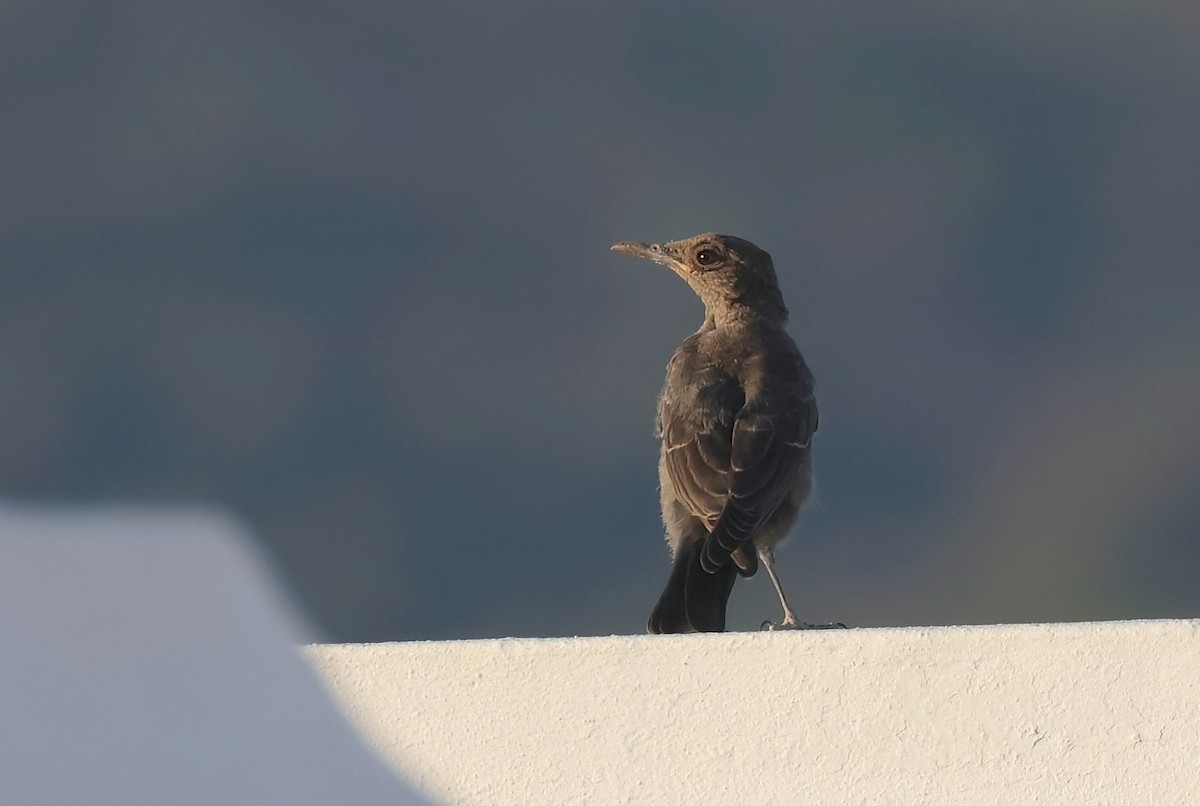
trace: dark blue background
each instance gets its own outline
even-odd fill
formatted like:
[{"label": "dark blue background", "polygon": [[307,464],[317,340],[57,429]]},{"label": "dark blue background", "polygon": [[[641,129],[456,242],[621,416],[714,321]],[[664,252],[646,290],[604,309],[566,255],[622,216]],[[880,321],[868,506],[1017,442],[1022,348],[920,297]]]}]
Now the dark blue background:
[{"label": "dark blue background", "polygon": [[[215,500],[248,517],[308,612],[332,640],[639,632],[669,568],[658,519],[652,415],[666,357],[701,321],[700,305],[671,273],[607,252],[614,240],[668,240],[711,229],[747,237],[774,254],[797,338],[819,380],[818,497],[779,563],[803,618],[867,625],[1188,616],[1200,613],[1200,350],[1200,12],[1186,2],[817,4],[657,3],[90,3],[42,1],[0,5],[0,495],[39,499]],[[730,626],[750,629],[777,611],[765,579],[736,590]]]}]

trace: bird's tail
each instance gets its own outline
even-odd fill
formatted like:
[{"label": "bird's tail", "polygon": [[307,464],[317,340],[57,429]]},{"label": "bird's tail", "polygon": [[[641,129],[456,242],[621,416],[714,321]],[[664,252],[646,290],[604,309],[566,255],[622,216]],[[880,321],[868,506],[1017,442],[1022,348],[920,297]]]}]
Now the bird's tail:
[{"label": "bird's tail", "polygon": [[740,569],[731,561],[709,573],[700,566],[700,555],[704,545],[703,541],[697,541],[680,549],[676,554],[668,582],[651,615],[647,627],[648,632],[654,634],[700,632],[722,632],[725,628],[727,603]]}]

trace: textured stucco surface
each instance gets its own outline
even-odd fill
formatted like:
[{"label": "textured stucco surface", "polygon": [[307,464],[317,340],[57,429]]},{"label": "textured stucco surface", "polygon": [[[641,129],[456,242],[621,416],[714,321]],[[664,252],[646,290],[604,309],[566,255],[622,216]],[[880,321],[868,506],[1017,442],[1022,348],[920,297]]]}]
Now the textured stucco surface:
[{"label": "textured stucco surface", "polygon": [[1179,804],[1200,802],[1200,621],[1143,621],[1106,623],[852,630],[847,631],[478,641],[310,646],[306,654],[371,745],[412,782],[445,802],[490,804],[633,803],[868,803]]}]

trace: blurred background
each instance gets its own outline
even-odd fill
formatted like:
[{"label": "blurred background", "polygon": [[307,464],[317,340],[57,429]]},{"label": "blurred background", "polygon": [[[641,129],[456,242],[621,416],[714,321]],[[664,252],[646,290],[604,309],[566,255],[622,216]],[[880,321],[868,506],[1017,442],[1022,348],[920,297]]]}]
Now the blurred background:
[{"label": "blurred background", "polygon": [[[667,357],[703,318],[699,302],[671,272],[608,252],[614,240],[669,240],[712,229],[746,237],[773,253],[797,338],[818,379],[817,498],[778,561],[801,617],[864,626],[1200,616],[1200,10],[1187,0],[979,4],[504,3],[7,1],[0,4],[0,496],[39,501],[196,501],[221,503],[246,518],[326,641],[639,633],[670,568],[657,511],[653,410]],[[734,590],[730,628],[751,629],[779,612],[762,575]]]}]

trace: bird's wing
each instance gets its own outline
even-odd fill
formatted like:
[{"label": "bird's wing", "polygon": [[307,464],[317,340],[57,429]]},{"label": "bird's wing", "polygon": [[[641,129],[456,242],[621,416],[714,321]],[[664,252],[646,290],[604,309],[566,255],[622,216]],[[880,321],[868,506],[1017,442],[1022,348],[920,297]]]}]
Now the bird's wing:
[{"label": "bird's wing", "polygon": [[731,464],[734,426],[738,410],[742,407],[744,398],[741,388],[731,379],[701,388],[697,399],[684,401],[664,398],[660,415],[660,426],[663,443],[663,459],[672,490],[680,502],[710,530],[716,523],[729,497],[732,481]]},{"label": "bird's wing", "polygon": [[810,392],[797,400],[792,395],[786,400],[764,397],[745,406],[743,389],[730,379],[728,384],[715,384],[702,390],[697,401],[680,402],[663,399],[660,423],[666,469],[676,497],[712,530],[723,516],[729,520],[729,537],[740,543],[759,522],[774,509],[788,490],[818,423],[815,402]]},{"label": "bird's wing", "polygon": [[752,402],[739,412],[731,430],[727,497],[701,553],[701,564],[706,571],[713,572],[728,562],[730,555],[739,548],[774,511],[793,487],[817,425],[817,411],[813,395],[809,391],[797,400],[791,396],[782,401],[762,398]]}]

